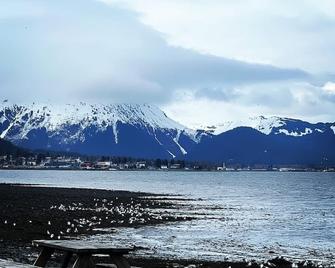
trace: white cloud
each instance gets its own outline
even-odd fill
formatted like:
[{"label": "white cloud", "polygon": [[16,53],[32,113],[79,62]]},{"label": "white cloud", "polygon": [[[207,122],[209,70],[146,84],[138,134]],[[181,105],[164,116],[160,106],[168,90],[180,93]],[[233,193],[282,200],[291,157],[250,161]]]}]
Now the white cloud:
[{"label": "white cloud", "polygon": [[333,95],[335,95],[335,83],[333,82],[328,82],[321,88],[327,93]]},{"label": "white cloud", "polygon": [[170,44],[194,49],[198,51],[228,58],[232,58],[250,62],[265,63],[287,68],[298,68],[313,72],[327,72],[335,69],[335,6],[333,0],[299,0],[295,1],[285,0],[218,0],[208,1],[200,0],[196,1],[190,0],[163,0],[159,1],[151,0],[104,0],[104,2],[133,9],[141,14],[141,20],[164,34]]},{"label": "white cloud", "polygon": [[175,102],[165,105],[163,108],[167,114],[177,119],[182,123],[195,127],[203,125],[213,125],[232,120],[238,120],[260,115],[269,116],[278,116],[296,118],[314,122],[334,122],[335,116],[335,100],[334,95],[325,94],[323,86],[318,86],[305,82],[276,82],[274,83],[268,83],[242,86],[235,90],[235,94],[233,98],[219,99],[215,99],[204,96],[199,96],[195,93],[189,91],[179,92]]}]

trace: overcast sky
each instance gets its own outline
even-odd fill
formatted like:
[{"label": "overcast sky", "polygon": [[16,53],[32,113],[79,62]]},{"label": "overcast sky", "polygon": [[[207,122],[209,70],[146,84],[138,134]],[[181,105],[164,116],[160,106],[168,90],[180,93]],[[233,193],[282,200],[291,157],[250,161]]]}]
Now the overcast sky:
[{"label": "overcast sky", "polygon": [[71,102],[82,101],[108,103],[153,103],[162,108],[169,116],[189,126],[212,124],[259,115],[275,115],[306,119],[312,121],[335,121],[335,6],[333,0],[134,0],[82,0],[78,1],[58,0],[53,1],[37,0],[2,0],[0,11],[0,87],[1,97],[16,102]]}]

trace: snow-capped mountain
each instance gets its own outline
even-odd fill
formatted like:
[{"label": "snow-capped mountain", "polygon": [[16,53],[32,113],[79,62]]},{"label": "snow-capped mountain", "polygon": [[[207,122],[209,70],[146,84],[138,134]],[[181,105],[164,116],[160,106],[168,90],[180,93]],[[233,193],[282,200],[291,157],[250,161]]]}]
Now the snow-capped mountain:
[{"label": "snow-capped mountain", "polygon": [[81,103],[77,104],[53,105],[48,104],[44,105],[39,104],[23,105],[10,104],[6,100],[0,108],[0,138],[7,139],[18,145],[32,149],[41,149],[70,151],[88,154],[105,155],[118,155],[142,157],[161,157],[167,158],[185,156],[190,148],[200,141],[201,134],[184,126],[169,118],[159,108],[146,104],[117,104],[105,105]]},{"label": "snow-capped mountain", "polygon": [[153,105],[143,104],[115,104],[107,105],[82,103],[58,105],[52,104],[37,104],[23,105],[11,104],[5,100],[0,107],[0,137],[10,141],[16,145],[30,149],[42,149],[56,151],[66,151],[80,153],[88,155],[103,155],[128,156],[146,158],[173,158],[219,162],[250,164],[264,163],[271,164],[308,164],[335,163],[335,123],[318,123],[314,124],[294,119],[275,117],[254,117],[247,120],[235,122],[229,122],[197,130],[188,128],[167,117],[163,111]]},{"label": "snow-capped mountain", "polygon": [[256,117],[251,117],[245,120],[233,121],[227,121],[223,123],[213,126],[207,126],[202,129],[206,130],[206,131],[215,135],[218,135],[227,131],[232,130],[239,127],[249,127],[254,129],[267,135],[274,134],[284,134],[289,136],[293,136],[297,137],[311,134],[316,132],[323,133],[328,130],[332,129],[335,135],[335,123],[318,123],[314,124],[306,122],[301,120],[281,117],[272,116],[270,117],[258,116]]},{"label": "snow-capped mountain", "polygon": [[220,162],[246,164],[303,164],[320,165],[335,164],[335,123],[318,123],[314,124],[295,119],[275,117],[267,117],[259,116],[244,121],[232,122],[228,122],[215,126],[205,127],[206,131],[213,134],[211,136],[207,135],[190,153],[187,157],[191,160],[202,160]]}]

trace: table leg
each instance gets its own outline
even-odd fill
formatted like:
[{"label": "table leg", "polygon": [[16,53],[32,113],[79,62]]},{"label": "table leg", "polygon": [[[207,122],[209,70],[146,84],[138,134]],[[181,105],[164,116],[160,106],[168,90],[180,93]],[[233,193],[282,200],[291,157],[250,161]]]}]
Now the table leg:
[{"label": "table leg", "polygon": [[129,263],[126,258],[121,255],[110,255],[111,258],[113,263],[118,267],[116,268],[129,268],[131,267]]},{"label": "table leg", "polygon": [[43,247],[39,255],[34,264],[34,266],[42,267],[46,267],[45,266],[50,258],[54,251],[54,249],[50,249],[50,248]]},{"label": "table leg", "polygon": [[95,265],[94,264],[91,257],[93,256],[90,254],[79,254],[73,266],[73,268],[94,268]]},{"label": "table leg", "polygon": [[66,252],[63,262],[61,267],[64,268],[68,267],[68,265],[72,257],[73,253],[71,252]]}]

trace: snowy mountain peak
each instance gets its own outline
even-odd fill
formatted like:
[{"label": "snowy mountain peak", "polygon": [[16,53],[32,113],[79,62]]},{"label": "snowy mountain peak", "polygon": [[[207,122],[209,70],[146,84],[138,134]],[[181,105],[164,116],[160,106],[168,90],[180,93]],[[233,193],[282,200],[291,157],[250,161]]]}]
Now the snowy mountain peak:
[{"label": "snowy mountain peak", "polygon": [[54,131],[66,125],[80,125],[81,130],[93,125],[102,130],[110,126],[115,127],[118,122],[121,123],[135,125],[140,125],[147,128],[156,129],[172,129],[182,131],[195,138],[196,132],[167,117],[165,113],[155,106],[147,104],[112,104],[108,105],[94,104],[89,104],[82,102],[78,104],[38,104],[34,103],[29,105],[21,105],[11,104],[7,101],[4,101],[0,110],[0,122],[4,122],[7,118],[11,123],[7,129],[3,130],[0,135],[3,139],[13,125],[24,125],[25,131],[21,132],[19,138],[23,138],[33,127],[45,128],[50,131]]},{"label": "snowy mountain peak", "polygon": [[42,118],[46,127],[55,128],[66,123],[95,123],[99,125],[114,123],[118,121],[125,123],[138,124],[143,124],[154,128],[161,127],[159,128],[185,129],[185,127],[169,118],[158,108],[154,106],[146,104],[113,104],[109,105],[93,104],[89,104],[82,102],[78,104],[52,104],[42,104],[18,105],[5,102],[6,105],[2,105],[0,111],[11,110],[17,112],[16,116],[18,116],[26,114],[36,118],[37,117]]},{"label": "snowy mountain peak", "polygon": [[203,129],[215,135],[218,135],[227,131],[234,129],[238,127],[249,127],[259,131],[266,135],[275,134],[273,135],[284,134],[290,136],[295,136],[295,137],[308,135],[317,132],[322,133],[330,129],[335,129],[335,124],[327,123],[320,123],[312,124],[301,120],[272,116],[270,117],[258,116],[256,117],[251,117],[246,120],[233,121],[229,121],[219,124],[215,126],[208,126]]},{"label": "snowy mountain peak", "polygon": [[215,135],[221,134],[222,133],[233,129],[239,127],[250,127],[255,129],[267,135],[270,134],[273,128],[278,127],[285,125],[285,123],[283,119],[279,117],[270,117],[259,116],[255,117],[251,117],[245,120],[231,121],[227,121],[223,123],[219,124],[215,126],[208,126],[204,128],[205,130],[210,132]]},{"label": "snowy mountain peak", "polygon": [[[0,138],[8,139],[18,145],[30,148],[40,148],[98,154],[102,152],[109,154],[127,155],[131,151],[133,155],[150,157],[155,154],[163,157],[170,156],[187,155],[190,146],[200,142],[203,133],[190,129],[167,117],[165,113],[156,106],[147,104],[112,104],[108,105],[98,104],[90,104],[82,102],[75,104],[38,104],[34,103],[26,105],[12,104],[6,100],[0,104]],[[147,146],[154,147],[152,151],[142,148]]]}]

